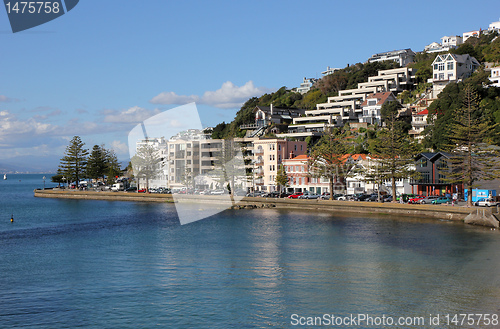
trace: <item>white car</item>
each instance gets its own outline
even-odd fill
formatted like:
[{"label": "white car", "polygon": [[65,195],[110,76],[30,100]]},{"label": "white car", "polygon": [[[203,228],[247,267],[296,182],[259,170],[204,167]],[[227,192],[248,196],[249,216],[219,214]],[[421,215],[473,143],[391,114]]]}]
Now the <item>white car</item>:
[{"label": "white car", "polygon": [[479,200],[475,202],[475,206],[487,206],[485,207],[495,206],[499,205],[499,202],[495,201],[495,199],[491,198],[480,198],[482,199],[477,199]]}]

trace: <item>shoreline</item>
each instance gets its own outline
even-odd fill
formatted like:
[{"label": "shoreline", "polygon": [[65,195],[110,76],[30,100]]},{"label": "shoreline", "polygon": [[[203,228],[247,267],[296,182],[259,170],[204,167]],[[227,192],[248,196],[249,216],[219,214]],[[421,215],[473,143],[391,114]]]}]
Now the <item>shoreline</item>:
[{"label": "shoreline", "polygon": [[[447,205],[421,205],[389,203],[318,200],[284,199],[253,197],[242,197],[236,204],[242,208],[246,206],[251,207],[269,207],[285,209],[294,209],[336,212],[347,214],[360,214],[401,215],[411,217],[422,217],[463,222],[472,213],[477,212],[477,207],[470,208]],[[177,202],[210,203],[226,204],[229,209],[232,205],[227,196],[182,195],[174,201],[173,194],[154,194],[122,192],[69,191],[65,190],[34,190],[34,197],[71,199],[92,200],[123,201],[155,202],[172,203]],[[482,209],[489,217],[492,213],[492,209]]]}]

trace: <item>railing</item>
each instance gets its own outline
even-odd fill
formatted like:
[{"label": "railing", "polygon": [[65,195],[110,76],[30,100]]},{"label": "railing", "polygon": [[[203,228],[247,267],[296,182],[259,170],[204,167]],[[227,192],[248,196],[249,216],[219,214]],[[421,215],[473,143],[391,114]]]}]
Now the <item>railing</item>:
[{"label": "railing", "polygon": [[259,123],[257,124],[252,124],[240,125],[240,127],[239,128],[243,130],[244,129],[256,129],[261,127],[264,126],[264,123]]}]

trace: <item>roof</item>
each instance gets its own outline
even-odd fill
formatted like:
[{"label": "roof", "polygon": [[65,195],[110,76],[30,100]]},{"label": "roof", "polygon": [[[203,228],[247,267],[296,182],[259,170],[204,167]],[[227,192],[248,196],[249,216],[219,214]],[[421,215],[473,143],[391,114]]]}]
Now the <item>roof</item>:
[{"label": "roof", "polygon": [[395,96],[391,93],[393,92],[383,92],[379,93],[376,93],[369,95],[365,101],[363,102],[362,106],[367,106],[368,104],[368,100],[373,99],[377,99],[377,104],[375,105],[383,105],[388,99],[392,94],[393,99],[394,97]]},{"label": "roof", "polygon": [[416,115],[427,115],[429,114],[427,109],[426,109],[424,110],[423,110],[415,114]]}]

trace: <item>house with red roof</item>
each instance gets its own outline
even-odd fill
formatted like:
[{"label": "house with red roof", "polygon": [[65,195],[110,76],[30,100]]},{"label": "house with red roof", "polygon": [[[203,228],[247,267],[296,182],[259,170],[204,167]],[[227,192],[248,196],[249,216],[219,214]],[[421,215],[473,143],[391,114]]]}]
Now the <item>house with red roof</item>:
[{"label": "house with red roof", "polygon": [[412,129],[408,132],[410,136],[420,141],[424,138],[423,133],[424,129],[429,125],[428,120],[428,116],[429,114],[427,109],[425,109],[412,115]]}]

